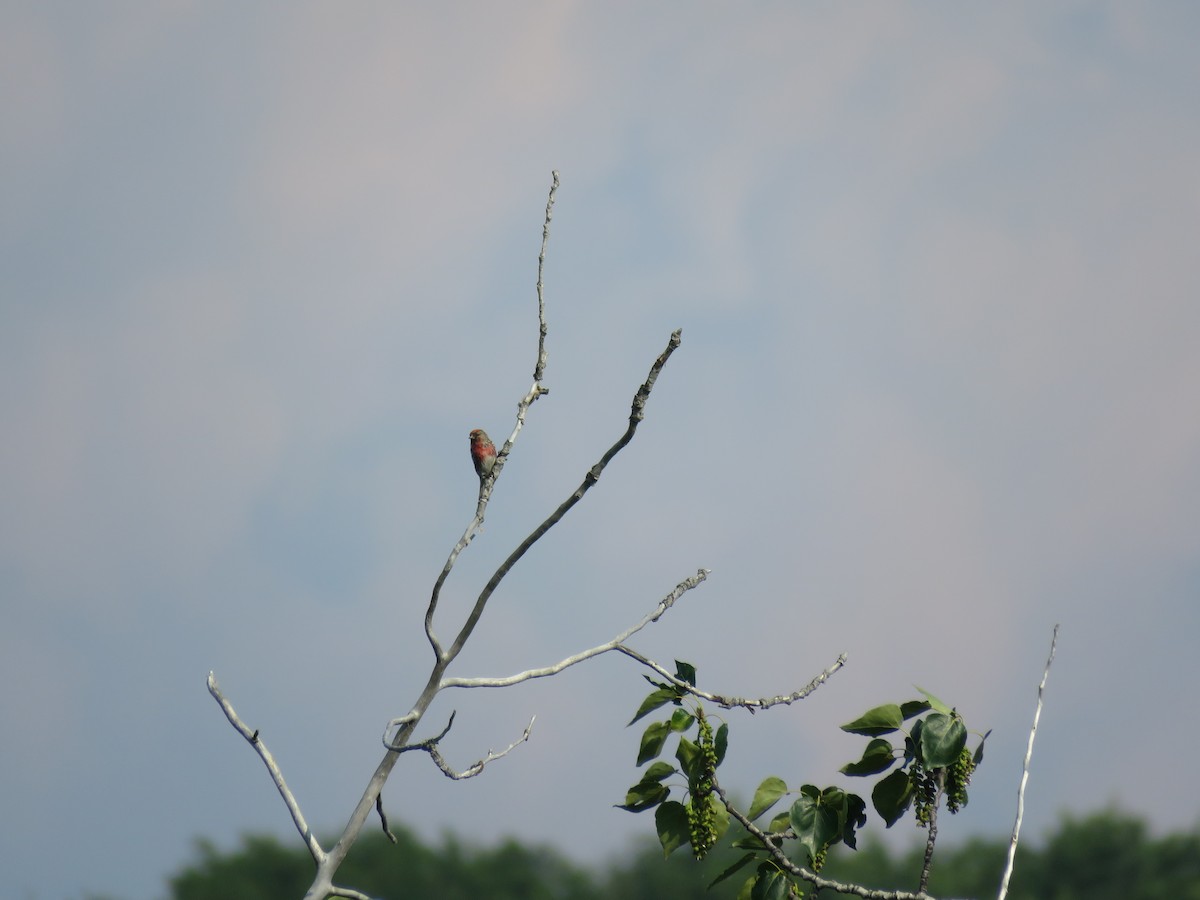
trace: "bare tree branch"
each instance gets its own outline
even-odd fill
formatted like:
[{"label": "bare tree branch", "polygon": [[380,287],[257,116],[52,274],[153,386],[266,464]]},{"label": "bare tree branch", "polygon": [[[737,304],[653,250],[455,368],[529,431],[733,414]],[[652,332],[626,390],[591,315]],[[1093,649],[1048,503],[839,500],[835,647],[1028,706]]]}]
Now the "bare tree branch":
[{"label": "bare tree branch", "polygon": [[[466,686],[444,678],[447,670],[473,632],[491,595],[516,562],[586,494],[599,478],[609,461],[630,442],[644,415],[644,408],[659,374],[681,341],[680,331],[675,331],[633,399],[627,430],[590,470],[576,491],[515,549],[488,581],[452,643],[445,648],[433,628],[441,591],[458,557],[481,528],[491,493],[523,425],[530,406],[548,390],[542,383],[547,363],[544,288],[544,269],[554,203],[559,182],[558,172],[554,172],[545,211],[537,281],[539,337],[532,387],[519,402],[514,430],[501,448],[490,471],[480,479],[478,499],[474,517],[450,553],[434,584],[424,619],[425,632],[435,657],[428,679],[409,713],[390,722],[384,734],[386,751],[349,818],[337,843],[327,853],[319,846],[270,753],[255,732],[244,725],[219,690],[214,674],[209,674],[209,689],[237,731],[253,745],[266,765],[318,868],[305,899],[319,900],[332,895],[364,900],[364,894],[335,886],[331,880],[360,833],[372,807],[379,812],[384,830],[388,831],[381,801],[382,789],[402,752],[411,749],[425,750],[449,778],[471,777],[530,737],[529,727],[521,739],[499,753],[490,753],[463,773],[454,772],[442,758],[437,744],[449,728],[436,737],[410,746],[413,733],[438,692],[448,686]],[[704,580],[705,571],[676,589],[645,621],[618,638],[608,650],[650,621],[656,621],[682,592]],[[580,659],[599,652],[595,648]],[[565,660],[558,670],[573,663]]]},{"label": "bare tree branch", "polygon": [[699,698],[708,700],[725,708],[744,708],[753,713],[760,709],[766,709],[776,705],[792,703],[805,698],[823,684],[844,665],[848,655],[842,652],[831,666],[820,673],[804,687],[788,695],[781,695],[771,698],[749,699],[722,695],[701,690],[679,679],[667,669],[651,659],[628,647],[620,644],[616,649],[651,669],[674,685]]},{"label": "bare tree branch", "polygon": [[706,580],[709,570],[699,569],[696,574],[682,581],[660,601],[655,610],[648,614],[638,623],[608,642],[577,653],[549,666],[528,670],[506,677],[446,678],[441,682],[440,688],[488,688],[507,687],[533,679],[551,676],[579,663],[615,649],[621,649],[622,642],[652,622],[656,622],[683,594]]},{"label": "bare tree branch", "polygon": [[519,403],[514,429],[498,452],[491,472],[481,480],[475,516],[453,549],[435,583],[425,618],[426,634],[437,659],[442,659],[445,653],[433,627],[433,621],[442,588],[458,556],[472,540],[482,525],[488,501],[510,451],[523,427],[529,407],[541,396],[549,393],[549,389],[541,385],[548,357],[545,345],[548,329],[546,321],[543,287],[543,274],[553,208],[559,183],[559,172],[552,171],[552,182],[545,211],[542,241],[539,255],[536,289],[538,304],[539,338],[532,387]]},{"label": "bare tree branch", "polygon": [[[644,416],[644,405],[657,376],[671,354],[680,344],[680,331],[675,331],[667,347],[651,367],[650,375],[635,395],[628,428],[623,436],[588,473],[581,487],[517,548],[491,577],[451,647],[439,651],[425,686],[410,712],[388,724],[398,728],[388,744],[390,748],[377,767],[336,844],[329,852],[306,896],[306,900],[317,900],[328,895],[331,875],[341,863],[357,838],[377,798],[416,726],[441,688],[443,676],[473,631],[492,593],[506,574],[527,550],[569,511],[595,482],[608,461],[630,441],[637,425]],[[477,510],[475,519],[453,553],[438,581],[426,618],[430,622],[440,588],[456,555],[469,541],[482,518],[481,510]],[[481,499],[484,503],[497,473],[494,467],[492,473],[482,481]],[[431,624],[426,633],[433,634]]]},{"label": "bare tree branch", "polygon": [[[541,249],[538,259],[538,274],[536,287],[539,309],[539,332],[538,355],[533,377],[535,387],[541,384],[547,362],[547,354],[545,348],[545,340],[547,333],[543,287],[543,274],[553,209],[557,189],[559,185],[559,173],[555,169],[552,173],[552,181],[545,212]],[[546,393],[546,389],[541,389],[541,393]]]},{"label": "bare tree branch", "polygon": [[451,729],[456,713],[452,713],[446,727],[435,737],[400,748],[398,752],[406,752],[416,750],[427,752],[435,764],[445,775],[453,780],[464,780],[478,775],[488,763],[503,757],[521,744],[529,740],[536,716],[531,719],[520,738],[498,753],[489,749],[486,757],[478,761],[462,772],[457,772],[447,764],[439,749],[439,743]]},{"label": "bare tree branch", "polygon": [[[521,543],[499,567],[483,589],[454,642],[443,654],[447,662],[456,657],[475,628],[492,593],[511,569],[538,540],[565,516],[582,498],[599,479],[603,470],[615,455],[629,443],[644,416],[644,408],[659,374],[674,351],[681,344],[681,330],[677,329],[672,334],[666,347],[652,365],[648,377],[635,394],[626,431],[588,472],[579,487],[540,525]],[[496,467],[501,466],[501,457],[498,453]],[[487,492],[489,487],[485,478],[483,492]],[[492,478],[497,474],[493,469]]]},{"label": "bare tree branch", "polygon": [[1027,785],[1034,742],[1043,704],[1043,696],[1050,669],[1055,656],[1059,625],[1055,624],[1053,631],[1051,646],[1042,678],[1039,684],[1034,716],[1028,739],[1027,750],[1024,760],[1022,774],[1018,789],[1017,810],[1005,866],[997,899],[1002,900],[1006,897],[1011,876],[1015,866],[1015,857],[1024,810],[1024,795]]},{"label": "bare tree branch", "polygon": [[314,861],[320,866],[326,855],[308,825],[272,754],[261,739],[258,730],[252,730],[245,725],[221,690],[214,673],[210,671],[207,680],[208,690],[221,707],[230,723],[251,745],[259,755],[271,776],[289,812],[298,831],[304,840]]},{"label": "bare tree branch", "polygon": [[398,752],[404,752],[411,749],[424,749],[423,745],[436,744],[449,733],[456,716],[456,711],[452,711],[446,726],[438,735],[420,742],[411,744],[395,744],[388,740],[388,734],[391,726],[406,724],[408,717],[402,717],[398,719],[393,719],[389,724],[389,729],[385,730],[383,741],[385,748]]}]

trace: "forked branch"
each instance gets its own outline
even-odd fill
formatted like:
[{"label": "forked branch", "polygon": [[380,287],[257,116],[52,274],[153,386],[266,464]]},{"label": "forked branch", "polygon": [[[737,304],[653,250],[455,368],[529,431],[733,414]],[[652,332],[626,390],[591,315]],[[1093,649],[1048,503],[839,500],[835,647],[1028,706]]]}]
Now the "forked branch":
[{"label": "forked branch", "polygon": [[427,752],[440,771],[453,780],[464,780],[479,775],[487,764],[505,756],[519,745],[529,740],[536,716],[531,719],[520,738],[514,741],[502,751],[496,752],[489,749],[486,756],[461,772],[455,770],[446,762],[439,749],[440,742],[451,729],[456,713],[452,713],[446,727],[436,736],[398,749],[400,753],[415,750]]},{"label": "forked branch", "polygon": [[[578,488],[519,545],[493,574],[479,595],[473,608],[452,645],[443,652],[447,663],[457,656],[476,626],[490,597],[503,579],[524,554],[570,511],[584,496],[599,479],[604,469],[614,456],[631,441],[638,426],[644,417],[644,408],[659,374],[673,353],[681,345],[681,330],[677,329],[672,334],[666,347],[652,365],[648,377],[635,394],[626,431],[587,473]],[[500,465],[499,455],[496,465]]]}]

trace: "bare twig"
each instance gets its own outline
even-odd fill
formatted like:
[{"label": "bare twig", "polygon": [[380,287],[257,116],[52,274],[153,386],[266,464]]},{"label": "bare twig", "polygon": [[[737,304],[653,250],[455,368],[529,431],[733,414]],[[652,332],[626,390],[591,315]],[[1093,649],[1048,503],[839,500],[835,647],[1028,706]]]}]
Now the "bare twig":
[{"label": "bare twig", "polygon": [[[543,288],[543,274],[553,208],[559,181],[559,173],[552,170],[552,185],[549,192],[545,213],[542,242],[538,262],[538,274],[536,287],[538,300],[540,325],[538,355],[533,376],[535,386],[541,384],[547,360],[547,354],[545,348],[545,340],[547,333]],[[541,393],[547,393],[544,388]]]},{"label": "bare twig", "polygon": [[701,690],[679,679],[658,663],[627,646],[619,645],[616,649],[651,669],[674,685],[699,698],[708,700],[724,708],[744,708],[753,713],[760,709],[766,709],[776,705],[784,704],[789,705],[808,696],[824,683],[845,664],[847,657],[845,653],[841,654],[830,667],[821,672],[804,687],[788,695],[781,695],[770,698],[750,699],[722,695]]},{"label": "bare twig", "polygon": [[660,601],[656,608],[638,623],[606,643],[588,649],[567,657],[552,665],[531,669],[506,677],[456,678],[445,678],[441,683],[440,688],[488,688],[507,687],[533,679],[551,676],[579,663],[613,650],[620,649],[623,642],[652,622],[656,622],[683,594],[706,580],[709,570],[699,569],[696,574],[682,581]]},{"label": "bare twig", "polygon": [[490,495],[490,484],[494,482],[502,469],[508,454],[523,426],[528,409],[539,397],[549,393],[549,389],[542,384],[548,359],[545,341],[548,333],[545,310],[543,276],[553,210],[559,183],[559,174],[555,169],[552,173],[552,182],[545,210],[542,240],[538,260],[536,291],[538,304],[539,335],[537,356],[533,377],[533,383],[528,393],[518,404],[517,416],[513,431],[498,453],[490,478],[485,480],[484,488],[481,492],[480,517],[486,500],[485,492]]},{"label": "bare twig", "polygon": [[427,745],[435,745],[439,742],[448,734],[452,727],[456,716],[456,711],[452,711],[447,724],[440,733],[433,737],[417,743],[405,745],[394,745],[387,740],[387,733],[385,730],[384,740],[384,744],[387,749],[394,750],[398,752],[404,752],[411,749],[425,749]]},{"label": "bare twig", "polygon": [[326,855],[308,825],[272,754],[261,739],[258,730],[252,730],[245,725],[221,690],[214,673],[210,671],[207,680],[207,686],[210,693],[219,704],[231,725],[247,740],[259,755],[270,774],[289,812],[298,831],[304,840],[314,861],[319,865],[324,861]]},{"label": "bare twig", "polygon": [[1015,866],[1015,857],[1024,810],[1024,795],[1028,779],[1034,742],[1043,704],[1043,696],[1051,665],[1055,656],[1059,625],[1055,624],[1053,631],[1051,646],[1042,678],[1039,684],[1034,716],[1028,739],[1022,774],[1018,789],[1017,810],[1005,866],[998,894],[998,900],[1002,900],[1006,897],[1011,876]]},{"label": "bare twig", "polygon": [[397,844],[397,838],[390,830],[386,814],[383,808],[382,792],[376,796],[375,807],[380,820],[381,828],[386,836],[393,845]]},{"label": "bare twig", "polygon": [[529,740],[536,716],[532,718],[520,738],[498,753],[489,749],[487,756],[461,772],[456,771],[447,764],[439,749],[439,743],[449,731],[453,724],[455,713],[452,714],[444,730],[436,736],[401,748],[400,752],[420,750],[428,753],[435,764],[445,775],[453,780],[463,780],[478,775],[488,763],[503,757],[521,744]]}]

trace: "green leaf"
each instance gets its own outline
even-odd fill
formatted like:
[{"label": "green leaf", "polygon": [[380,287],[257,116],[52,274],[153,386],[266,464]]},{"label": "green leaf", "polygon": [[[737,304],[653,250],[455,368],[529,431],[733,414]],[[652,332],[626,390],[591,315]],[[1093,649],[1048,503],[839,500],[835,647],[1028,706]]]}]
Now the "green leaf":
[{"label": "green leaf", "polygon": [[657,761],[650,766],[643,774],[641,780],[642,783],[655,781],[660,782],[666,778],[676,773],[675,767],[664,761]]},{"label": "green leaf", "polygon": [[679,680],[688,684],[694,687],[696,686],[696,672],[695,668],[692,664],[682,661],[676,660],[676,670],[675,677]]},{"label": "green leaf", "polygon": [[[936,697],[919,686],[915,686],[918,691],[924,695],[930,706],[933,710],[949,716],[953,710]],[[920,701],[911,701],[915,703]]]},{"label": "green leaf", "polygon": [[710,794],[707,799],[709,804],[713,811],[713,826],[716,840],[720,840],[728,829],[730,824],[730,815],[724,804],[716,794]]},{"label": "green leaf", "polygon": [[683,732],[690,728],[696,719],[691,713],[681,707],[673,712],[670,721],[670,727],[673,732]]},{"label": "green leaf", "polygon": [[825,788],[821,795],[821,805],[838,813],[839,819],[844,815],[844,811],[846,798],[846,792],[840,788],[833,786]]},{"label": "green leaf", "polygon": [[900,707],[895,704],[885,704],[873,708],[852,722],[842,725],[841,729],[846,732],[875,737],[895,731],[900,727],[903,721]]},{"label": "green leaf", "polygon": [[968,731],[960,718],[938,712],[932,712],[924,719],[918,743],[922,765],[931,770],[951,765],[959,756],[966,742]]},{"label": "green leaf", "polygon": [[867,819],[865,802],[859,795],[848,793],[846,798],[845,814],[841,838],[845,844],[852,849],[856,849],[856,830],[866,825]]},{"label": "green leaf", "polygon": [[676,758],[680,763],[681,769],[690,782],[700,773],[700,753],[698,745],[685,737],[680,737],[676,753]]},{"label": "green leaf", "polygon": [[885,822],[886,826],[890,827],[903,816],[913,799],[913,792],[908,773],[902,770],[897,770],[878,782],[872,792],[872,802],[876,811]]},{"label": "green leaf", "polygon": [[973,760],[977,766],[982,763],[984,755],[984,743],[993,730],[989,729],[983,736],[974,754]]},{"label": "green leaf", "polygon": [[790,811],[785,811],[773,817],[766,830],[770,833],[779,833],[790,827]]},{"label": "green leaf", "polygon": [[640,744],[637,760],[638,766],[658,756],[661,752],[669,732],[669,722],[656,722],[648,726],[643,734]]},{"label": "green leaf", "polygon": [[[920,742],[920,734],[924,725],[924,720],[917,720],[913,725],[906,740],[906,752],[910,750],[915,758],[917,754]],[[912,745],[910,749],[908,745],[910,741]]]},{"label": "green leaf", "polygon": [[868,742],[862,757],[859,761],[847,764],[839,770],[844,774],[854,776],[865,776],[874,774],[884,771],[892,766],[896,759],[893,747],[889,741],[882,738],[875,738]]},{"label": "green leaf", "polygon": [[633,718],[626,727],[633,724],[650,712],[668,703],[677,701],[679,694],[677,688],[664,686],[647,695]]},{"label": "green leaf", "polygon": [[626,796],[624,804],[617,807],[635,813],[642,812],[657,806],[669,796],[669,788],[656,781],[642,781],[630,788]]},{"label": "green leaf", "polygon": [[830,845],[844,840],[852,849],[856,847],[856,829],[866,824],[865,803],[858,795],[846,792],[841,788],[830,786],[821,793],[820,802],[821,806],[837,817],[837,834],[826,842]]},{"label": "green leaf", "polygon": [[901,715],[905,721],[930,709],[931,705],[928,701],[922,700],[912,700],[901,704]]},{"label": "green leaf", "polygon": [[828,840],[828,845],[840,841],[845,828],[847,812],[847,793],[840,788],[830,786],[822,792],[820,801],[822,808],[828,811],[834,818],[836,833]]},{"label": "green leaf", "polygon": [[783,796],[787,793],[786,783],[781,779],[775,776],[768,776],[757,788],[747,815],[750,820],[754,820],[777,802]]},{"label": "green leaf", "polygon": [[818,853],[840,834],[837,812],[822,803],[820,798],[815,799],[807,794],[803,794],[793,804],[790,810],[790,824],[798,839],[800,846],[804,848],[809,856],[810,863],[817,858]]},{"label": "green leaf", "polygon": [[675,801],[668,801],[658,807],[655,818],[658,836],[664,852],[664,858],[668,856],[678,848],[690,842],[690,835],[685,807],[682,803]]},{"label": "green leaf", "polygon": [[786,900],[788,889],[791,883],[790,879],[774,865],[769,863],[765,863],[761,865],[750,895],[751,900]]},{"label": "green leaf", "polygon": [[728,745],[728,735],[729,731],[727,723],[722,723],[717,729],[714,738],[714,748],[716,755],[716,766],[720,766],[724,759]]},{"label": "green leaf", "polygon": [[753,852],[746,853],[735,862],[720,873],[707,887],[710,889],[721,882],[727,879],[743,868],[748,863],[756,858],[757,854]]}]

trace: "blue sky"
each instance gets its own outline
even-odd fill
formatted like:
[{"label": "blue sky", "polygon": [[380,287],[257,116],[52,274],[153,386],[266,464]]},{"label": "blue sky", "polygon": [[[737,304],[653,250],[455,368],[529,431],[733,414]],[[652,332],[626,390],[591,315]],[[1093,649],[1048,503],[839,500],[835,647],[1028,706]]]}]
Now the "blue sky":
[{"label": "blue sky", "polygon": [[[14,897],[159,897],[198,835],[229,848],[247,830],[295,837],[260,763],[227,725],[203,686],[209,669],[275,753],[311,823],[340,829],[378,760],[380,728],[414,701],[430,662],[420,625],[431,584],[474,509],[467,432],[508,433],[534,364],[536,255],[551,168],[563,173],[546,271],[550,395],[536,405],[494,496],[485,530],[460,560],[445,594],[446,632],[509,549],[567,495],[623,428],[631,395],[675,327],[685,341],[659,381],[639,435],[580,506],[506,580],[454,674],[502,676],[612,638],[699,566],[713,576],[635,644],[660,660],[689,659],[709,688],[753,696],[794,690],[846,650],[850,665],[809,701],[765,716],[735,715],[725,783],[747,794],[764,775],[829,784],[861,747],[835,726],[920,684],[957,705],[974,727],[995,729],[968,808],[944,835],[1008,830],[1029,721],[1053,623],[1063,624],[1026,806],[1032,836],[1070,812],[1116,803],[1168,829],[1197,822],[1200,775],[1175,761],[1200,731],[1178,702],[1200,679],[1200,416],[1200,260],[1200,61],[1194,51],[1200,14],[1190,3],[600,5],[6,4],[0,16],[0,593],[0,736],[0,835]],[[404,759],[385,794],[390,812],[434,840],[447,828],[485,842],[510,833],[602,861],[652,824],[612,809],[635,776],[636,733],[623,728],[646,687],[629,661],[607,658],[531,686],[442,698],[430,721],[460,711],[444,752],[460,767],[513,740],[537,713],[532,741],[470,783],[449,783],[423,759]]]}]

